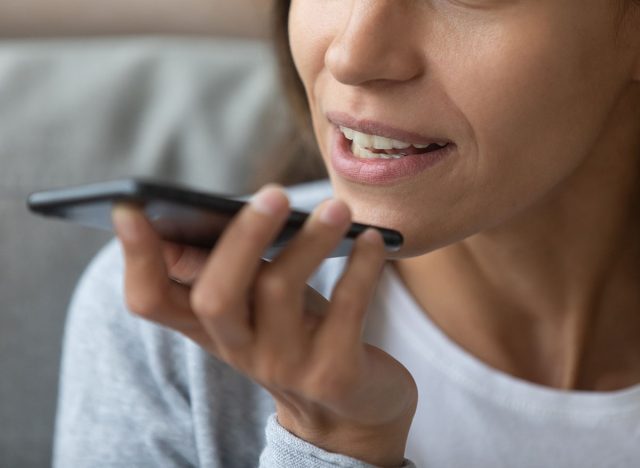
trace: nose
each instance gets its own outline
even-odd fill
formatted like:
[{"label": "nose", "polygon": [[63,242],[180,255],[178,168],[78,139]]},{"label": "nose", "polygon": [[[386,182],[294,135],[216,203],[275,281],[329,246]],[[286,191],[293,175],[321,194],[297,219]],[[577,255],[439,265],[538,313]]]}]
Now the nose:
[{"label": "nose", "polygon": [[411,31],[415,26],[411,13],[410,2],[394,0],[352,0],[350,13],[343,26],[330,44],[325,55],[325,65],[332,75],[341,83],[354,86],[360,86],[375,82],[408,81],[420,75],[423,67],[420,55]]}]

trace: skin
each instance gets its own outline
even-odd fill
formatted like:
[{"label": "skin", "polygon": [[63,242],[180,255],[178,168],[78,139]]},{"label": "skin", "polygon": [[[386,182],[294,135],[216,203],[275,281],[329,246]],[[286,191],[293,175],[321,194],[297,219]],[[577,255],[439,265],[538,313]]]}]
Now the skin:
[{"label": "skin", "polygon": [[[304,281],[337,243],[352,217],[360,221],[387,225],[403,232],[408,243],[393,264],[411,292],[444,332],[481,359],[513,375],[556,388],[614,389],[639,382],[640,323],[638,219],[637,212],[640,141],[640,18],[631,16],[628,27],[617,31],[614,3],[607,0],[435,0],[431,2],[388,0],[294,0],[290,18],[293,57],[308,94],[316,136],[339,198],[320,205],[295,241],[273,263],[263,264],[258,257],[282,224],[289,207],[279,188],[267,187],[238,215],[211,254],[161,242],[136,207],[118,206],[113,221],[125,252],[125,293],[132,312],[179,331],[269,390],[275,399],[280,423],[298,436],[328,450],[350,455],[380,466],[400,466],[417,399],[416,383],[398,361],[359,340],[366,308],[385,258],[380,239],[374,232],[361,236],[331,300],[320,308],[309,306]],[[424,134],[440,133],[456,143],[454,155],[425,173],[389,184],[374,186],[345,181],[330,167],[328,111],[339,111]]]},{"label": "skin", "polygon": [[[407,244],[395,267],[423,308],[449,336],[479,358],[505,372],[541,384],[564,389],[613,390],[640,382],[640,320],[638,220],[640,133],[640,104],[638,50],[640,24],[637,16],[629,15],[627,27],[619,30],[616,3],[609,0],[570,1],[446,0],[429,2],[364,1],[335,2],[293,1],[290,19],[292,54],[308,95],[316,134],[337,195],[348,203],[358,221],[389,226],[403,232]],[[332,125],[326,114],[338,111],[427,135],[443,135],[456,142],[457,154],[433,169],[391,185],[375,186],[350,182],[332,170],[330,161]]]}]

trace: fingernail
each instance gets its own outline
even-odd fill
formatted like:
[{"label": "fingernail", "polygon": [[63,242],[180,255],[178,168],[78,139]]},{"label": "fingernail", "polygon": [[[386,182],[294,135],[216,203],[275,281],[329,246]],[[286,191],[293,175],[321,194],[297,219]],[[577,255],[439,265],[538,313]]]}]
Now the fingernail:
[{"label": "fingernail", "polygon": [[280,187],[276,185],[268,185],[263,188],[251,198],[250,203],[253,209],[258,212],[268,216],[273,216],[282,212],[288,204],[287,198]]},{"label": "fingernail", "polygon": [[336,200],[331,200],[322,207],[318,218],[322,223],[337,227],[342,226],[348,222],[350,217],[350,211],[343,202]]},{"label": "fingernail", "polygon": [[134,241],[137,239],[139,232],[136,214],[131,207],[120,205],[115,205],[112,212],[112,220],[118,236],[128,241]]}]

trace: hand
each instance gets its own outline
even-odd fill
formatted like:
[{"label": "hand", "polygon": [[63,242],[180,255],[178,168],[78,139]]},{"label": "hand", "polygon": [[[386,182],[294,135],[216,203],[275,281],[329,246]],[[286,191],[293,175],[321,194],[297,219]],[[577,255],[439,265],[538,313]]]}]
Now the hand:
[{"label": "hand", "polygon": [[267,187],[254,197],[229,225],[210,254],[161,241],[138,208],[120,205],[114,209],[114,224],[125,253],[125,290],[128,306],[136,314],[179,331],[213,355],[250,377],[268,390],[275,399],[279,423],[299,437],[326,450],[347,455],[381,466],[396,466],[402,464],[406,440],[417,402],[417,391],[414,380],[406,369],[385,352],[362,342],[363,319],[385,259],[384,245],[378,232],[372,229],[359,236],[345,271],[322,315],[307,308],[308,288],[306,281],[338,243],[350,225],[351,215],[346,205],[338,200],[327,201],[315,211],[298,234],[273,262],[265,262],[259,257],[281,229],[289,212],[287,197],[277,187]]}]

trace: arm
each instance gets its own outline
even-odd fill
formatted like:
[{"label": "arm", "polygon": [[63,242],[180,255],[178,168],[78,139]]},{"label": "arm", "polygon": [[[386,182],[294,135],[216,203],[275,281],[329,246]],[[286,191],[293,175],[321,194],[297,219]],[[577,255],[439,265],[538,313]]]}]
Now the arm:
[{"label": "arm", "polygon": [[[267,419],[265,447],[258,436],[264,424],[261,412],[270,409],[265,404],[251,398],[252,393],[241,376],[225,366],[212,368],[210,363],[189,360],[184,338],[134,317],[125,308],[121,297],[122,266],[112,244],[95,259],[82,278],[70,307],[66,331],[54,450],[54,467],[111,467],[156,466],[183,468],[195,466],[259,466],[263,468],[304,467],[313,468],[374,468],[369,464],[341,454],[328,452],[295,436],[281,426],[274,415]],[[198,390],[189,387],[194,381],[187,376],[187,369],[197,373]],[[216,413],[210,423],[203,422],[203,414]],[[240,408],[248,406],[251,417],[245,418]],[[236,437],[229,439],[227,428],[234,428]],[[225,403],[218,405],[212,395],[222,398]],[[241,424],[254,427],[239,430]],[[409,461],[402,467],[415,467]]]},{"label": "arm", "polygon": [[329,200],[320,205],[308,219],[297,237],[271,263],[262,262],[260,255],[280,231],[289,211],[287,199],[278,188],[267,187],[252,198],[227,228],[212,251],[201,252],[161,241],[139,208],[129,205],[118,206],[113,213],[114,224],[125,253],[125,294],[127,303],[134,313],[180,332],[267,390],[275,400],[278,421],[287,432],[312,445],[327,451],[382,466],[405,466],[404,449],[417,401],[417,387],[409,372],[388,354],[361,341],[362,320],[385,260],[385,253],[381,236],[371,229],[357,239],[347,265],[322,312],[306,309],[304,298],[306,281],[345,233],[352,215],[343,201]]},{"label": "arm", "polygon": [[181,1],[159,0],[11,0],[0,3],[0,30],[3,37],[11,37],[142,34],[194,34],[266,38],[269,34],[269,16],[273,0],[185,0]]},{"label": "arm", "polygon": [[198,466],[198,462],[188,397],[183,388],[186,381],[185,346],[169,333],[138,320],[127,312],[117,294],[122,277],[112,245],[96,258],[83,276],[70,307],[66,328],[54,446],[54,466],[80,468],[102,466],[123,467],[146,466],[184,467]]}]

